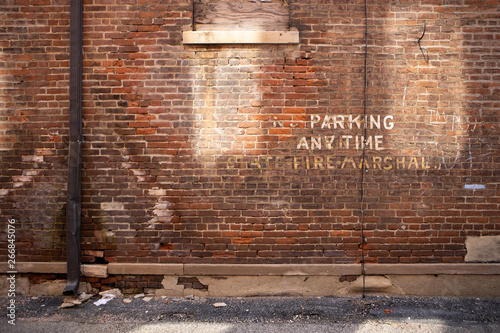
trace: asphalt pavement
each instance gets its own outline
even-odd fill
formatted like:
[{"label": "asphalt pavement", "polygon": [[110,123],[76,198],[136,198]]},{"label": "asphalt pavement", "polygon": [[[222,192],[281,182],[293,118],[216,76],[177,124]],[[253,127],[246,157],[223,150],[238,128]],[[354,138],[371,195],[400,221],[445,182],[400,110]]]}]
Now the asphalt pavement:
[{"label": "asphalt pavement", "polygon": [[252,332],[378,332],[500,332],[500,298],[417,297],[395,296],[337,297],[247,297],[243,298],[167,297],[118,297],[101,304],[94,304],[102,297],[98,295],[72,307],[61,308],[65,297],[16,297],[14,313],[9,298],[0,296],[0,332],[47,333],[57,332],[134,333],[171,332],[221,333]]}]

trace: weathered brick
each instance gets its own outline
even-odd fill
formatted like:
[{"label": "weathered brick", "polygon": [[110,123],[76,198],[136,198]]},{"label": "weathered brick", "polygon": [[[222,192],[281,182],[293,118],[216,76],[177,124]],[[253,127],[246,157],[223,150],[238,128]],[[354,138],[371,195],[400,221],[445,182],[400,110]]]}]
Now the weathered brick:
[{"label": "weathered brick", "polygon": [[[463,262],[465,236],[499,235],[498,190],[499,149],[497,69],[500,64],[493,45],[498,18],[490,15],[497,8],[495,1],[465,1],[464,6],[390,6],[379,0],[368,7],[377,18],[369,21],[366,161],[363,175],[364,4],[355,0],[333,3],[314,0],[290,2],[290,25],[299,29],[301,36],[299,45],[182,46],[182,32],[192,24],[192,2],[150,1],[151,6],[132,6],[124,13],[116,0],[100,0],[84,6],[83,107],[84,127],[82,229],[83,261],[134,262],[216,262],[229,259],[244,263],[360,263],[360,225],[363,221],[368,252],[364,262]],[[65,261],[64,253],[68,126],[69,84],[69,6],[41,0],[26,6],[20,2],[11,7],[42,24],[35,28],[15,20],[2,20],[0,26],[6,37],[0,43],[2,89],[0,93],[0,190],[2,215],[15,219],[34,234],[19,234],[23,261]],[[138,291],[159,281],[114,280],[102,283]],[[123,204],[122,209],[103,209],[102,203]],[[362,192],[364,216],[360,218]]]}]

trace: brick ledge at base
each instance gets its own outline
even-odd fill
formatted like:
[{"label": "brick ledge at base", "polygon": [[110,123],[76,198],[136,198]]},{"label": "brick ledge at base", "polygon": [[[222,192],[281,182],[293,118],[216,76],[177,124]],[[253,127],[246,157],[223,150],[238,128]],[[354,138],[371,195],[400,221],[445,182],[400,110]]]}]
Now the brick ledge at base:
[{"label": "brick ledge at base", "polygon": [[[363,280],[361,276],[361,264],[339,264],[333,265],[319,264],[164,264],[112,263],[108,264],[82,264],[82,275],[89,280],[79,286],[86,292],[93,288],[88,281],[108,280],[105,284],[112,283],[117,278],[125,294],[133,294],[142,292],[159,296],[185,296],[189,295],[219,297],[292,296],[308,297],[319,296],[349,296],[360,295],[363,290]],[[500,263],[452,263],[448,264],[366,264],[366,291],[367,295],[376,294],[426,296],[487,297],[500,297]],[[52,281],[34,279],[33,283],[30,278],[22,275],[66,274],[66,262],[25,262],[16,264],[17,272],[21,275],[16,283],[16,291],[21,295],[61,295],[65,282],[61,276]],[[127,286],[123,283],[129,276],[134,281],[142,281],[141,276],[147,281],[155,280],[156,287],[147,286]],[[3,285],[0,281],[0,293],[6,295],[6,278]],[[0,264],[0,275],[8,272],[6,264]]]},{"label": "brick ledge at base", "polygon": [[[361,265],[357,264],[152,264],[130,263],[111,263],[109,264],[82,264],[82,275],[90,277],[97,277],[104,278],[110,275],[172,275],[176,276],[187,275],[214,276],[316,276],[361,275]],[[500,263],[454,263],[450,264],[366,264],[365,269],[366,275],[500,275]],[[16,272],[26,274],[33,273],[37,274],[50,273],[66,274],[66,262],[24,262],[16,264]],[[7,264],[0,264],[0,274],[8,271]]]}]

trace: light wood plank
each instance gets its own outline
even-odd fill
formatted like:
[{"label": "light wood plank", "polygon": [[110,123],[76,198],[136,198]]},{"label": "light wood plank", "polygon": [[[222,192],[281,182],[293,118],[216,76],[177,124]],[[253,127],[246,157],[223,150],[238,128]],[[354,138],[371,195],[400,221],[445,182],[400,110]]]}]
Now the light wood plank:
[{"label": "light wood plank", "polygon": [[299,43],[299,31],[185,31],[183,34],[183,43],[186,44],[295,44]]}]

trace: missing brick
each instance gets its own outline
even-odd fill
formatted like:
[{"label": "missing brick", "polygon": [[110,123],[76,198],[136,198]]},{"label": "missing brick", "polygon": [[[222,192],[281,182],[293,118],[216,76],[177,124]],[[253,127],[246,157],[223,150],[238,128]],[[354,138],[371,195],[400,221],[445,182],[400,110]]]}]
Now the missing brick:
[{"label": "missing brick", "polygon": [[183,285],[185,290],[186,289],[191,289],[204,290],[208,291],[208,285],[205,285],[200,282],[197,277],[179,277],[178,280],[177,285]]},{"label": "missing brick", "polygon": [[339,282],[351,282],[355,281],[358,277],[357,275],[344,275],[339,278]]}]

